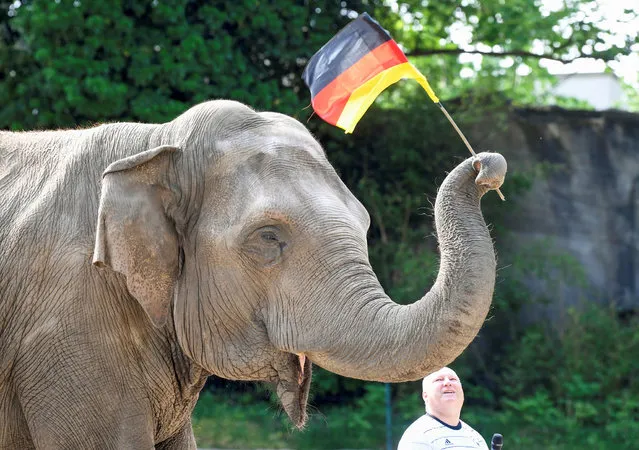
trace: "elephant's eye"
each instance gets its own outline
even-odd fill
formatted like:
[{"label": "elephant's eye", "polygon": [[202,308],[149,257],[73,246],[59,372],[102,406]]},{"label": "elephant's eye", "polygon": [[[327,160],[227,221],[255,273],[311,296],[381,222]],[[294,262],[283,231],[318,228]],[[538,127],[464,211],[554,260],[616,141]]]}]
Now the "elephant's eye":
[{"label": "elephant's eye", "polygon": [[287,247],[286,238],[286,232],[274,226],[269,225],[253,232],[248,238],[244,245],[244,250],[257,262],[266,266],[272,265],[278,262],[282,256],[283,251]]},{"label": "elephant's eye", "polygon": [[275,232],[271,230],[266,230],[268,231],[262,231],[260,234],[261,239],[269,243],[274,243],[279,241],[279,240]]}]

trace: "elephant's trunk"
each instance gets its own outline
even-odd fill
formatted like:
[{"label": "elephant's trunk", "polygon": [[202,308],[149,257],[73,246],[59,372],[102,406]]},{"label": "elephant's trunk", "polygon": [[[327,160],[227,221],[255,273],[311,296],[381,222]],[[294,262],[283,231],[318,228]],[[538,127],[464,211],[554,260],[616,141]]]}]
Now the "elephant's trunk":
[{"label": "elephant's trunk", "polygon": [[480,198],[489,190],[500,186],[505,176],[506,162],[500,154],[483,153],[474,158],[469,158],[451,172],[440,187],[435,205],[435,222],[441,254],[440,270],[432,289],[423,298],[410,305],[398,305],[386,296],[371,269],[367,280],[362,281],[361,274],[355,284],[348,282],[343,292],[349,291],[341,309],[334,312],[334,328],[321,345],[312,345],[306,353],[314,362],[327,369],[348,377],[387,382],[398,382],[418,379],[454,360],[469,344],[479,331],[490,307],[495,281],[496,260],[490,235],[480,210]]}]

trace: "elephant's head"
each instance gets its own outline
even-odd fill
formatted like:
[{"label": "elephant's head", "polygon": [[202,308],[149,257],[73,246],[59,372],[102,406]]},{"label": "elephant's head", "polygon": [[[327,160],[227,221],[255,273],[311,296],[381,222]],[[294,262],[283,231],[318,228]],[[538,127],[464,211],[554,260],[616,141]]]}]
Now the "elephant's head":
[{"label": "elephant's head", "polygon": [[435,208],[442,257],[440,273],[431,291],[413,305],[399,306],[386,296],[368,262],[366,235],[370,219],[365,209],[340,180],[320,146],[300,123],[281,114],[256,112],[235,102],[219,101],[198,105],[156,131],[151,140],[152,149],[111,164],[105,172],[99,214],[94,263],[111,267],[126,276],[128,288],[156,326],[173,326],[184,354],[211,373],[231,379],[273,381],[285,410],[299,427],[304,423],[312,362],[334,372],[354,378],[392,382],[414,380],[454,359],[476,335],[487,313],[494,288],[495,258],[491,240],[478,206],[482,194],[501,185],[506,169],[504,158],[496,154],[484,154],[464,162],[451,172],[440,188]]}]

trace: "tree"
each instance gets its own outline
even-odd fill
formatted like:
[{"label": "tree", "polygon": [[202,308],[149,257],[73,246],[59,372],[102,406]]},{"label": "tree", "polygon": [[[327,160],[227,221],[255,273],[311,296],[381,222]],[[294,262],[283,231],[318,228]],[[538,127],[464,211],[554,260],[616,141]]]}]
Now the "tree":
[{"label": "tree", "polygon": [[[639,38],[636,30],[639,25],[639,8],[618,11],[616,16],[609,15],[613,2],[607,8],[604,0],[564,0],[560,2],[545,0],[463,0],[447,0],[437,1],[407,0],[397,2],[393,8],[387,8],[376,12],[393,36],[403,45],[409,58],[422,69],[439,95],[447,98],[460,96],[470,92],[500,92],[514,101],[539,104],[546,99],[540,98],[543,85],[549,86],[552,79],[547,70],[549,62],[569,63],[581,58],[589,58],[605,62],[610,70],[620,59],[639,50]],[[635,23],[634,27],[622,26]]]},{"label": "tree", "polygon": [[[309,96],[300,76],[307,59],[359,12],[368,11],[385,26],[427,76],[441,97],[459,96],[468,91],[479,92],[500,90],[517,99],[531,99],[533,82],[549,78],[540,63],[546,59],[568,61],[581,56],[595,57],[610,62],[637,46],[637,33],[620,36],[614,44],[610,37],[616,25],[596,20],[596,3],[588,0],[565,0],[561,9],[541,8],[541,1],[458,0],[385,2],[381,0],[307,1],[239,2],[191,0],[116,0],[110,3],[96,0],[19,0],[0,3],[0,49],[0,128],[24,129],[66,126],[109,120],[163,121],[170,119],[194,103],[213,97],[233,98],[266,109],[273,109],[307,119]],[[395,103],[415,97],[398,92],[391,100]],[[636,20],[638,12],[629,10],[620,20]],[[484,56],[481,63],[467,61],[471,54]],[[415,89],[408,83],[402,89]]]},{"label": "tree", "polygon": [[19,129],[68,126],[106,120],[163,121],[171,119],[195,103],[212,98],[232,98],[262,109],[273,109],[294,115],[301,110],[302,83],[300,75],[307,58],[348,21],[345,11],[349,9],[364,10],[365,6],[358,0],[335,2],[246,1],[160,0],[147,1],[131,0],[62,0],[46,1],[24,0],[1,5],[8,13],[2,18],[0,40],[0,103],[0,127]]}]

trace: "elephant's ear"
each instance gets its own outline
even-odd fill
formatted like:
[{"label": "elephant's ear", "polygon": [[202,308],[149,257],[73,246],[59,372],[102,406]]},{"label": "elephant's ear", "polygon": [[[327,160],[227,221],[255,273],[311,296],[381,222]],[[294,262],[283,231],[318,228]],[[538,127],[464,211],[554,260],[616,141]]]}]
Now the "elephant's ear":
[{"label": "elephant's ear", "polygon": [[178,275],[179,257],[178,237],[173,220],[166,215],[167,207],[173,197],[168,181],[168,171],[171,154],[179,149],[169,146],[161,146],[112,163],[104,172],[98,217],[93,263],[99,267],[109,267],[126,276],[128,291],[138,301],[157,328],[165,324]]}]

